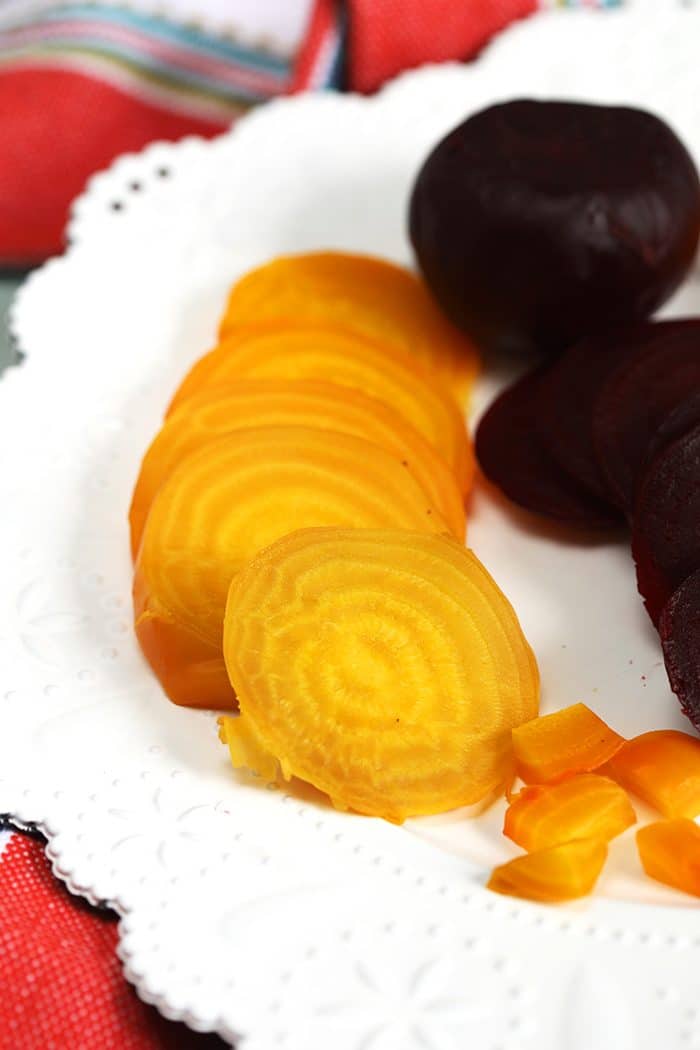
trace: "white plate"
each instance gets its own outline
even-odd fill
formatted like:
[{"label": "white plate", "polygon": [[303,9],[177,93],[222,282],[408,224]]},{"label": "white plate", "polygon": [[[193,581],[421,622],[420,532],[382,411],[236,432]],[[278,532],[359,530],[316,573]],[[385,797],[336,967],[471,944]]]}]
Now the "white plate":
[{"label": "white plate", "polygon": [[[700,159],[700,99],[697,65],[700,14],[673,10],[661,21],[637,10],[627,14],[546,16],[508,31],[474,66],[433,68],[404,77],[374,100],[332,96],[296,98],[261,109],[217,141],[159,145],[119,161],[77,202],[70,228],[72,250],[30,278],[15,304],[14,332],[27,360],[0,382],[2,510],[0,809],[46,828],[57,873],[78,893],[114,904],[122,914],[121,949],[127,975],[162,1012],[230,1039],[243,1032],[249,1050],[404,1050],[471,1046],[475,1050],[659,1050],[700,1046],[697,994],[700,924],[692,901],[640,877],[631,836],[615,844],[598,893],[582,905],[545,909],[490,895],[481,887],[491,863],[514,853],[499,833],[502,806],[475,820],[458,813],[396,826],[331,810],[315,798],[284,794],[231,771],[209,715],[178,709],[167,703],[137,651],[130,627],[130,576],[125,515],[139,460],[179,376],[211,343],[228,284],[245,269],[279,252],[328,246],[374,252],[408,263],[404,216],[410,182],[428,147],[466,113],[496,99],[526,94],[634,102],[658,111],[673,123]],[[657,641],[642,612],[626,547],[587,542],[540,527],[478,495],[470,542],[513,600],[541,662],[546,710],[584,699],[626,735],[662,725],[686,728],[666,682]],[[698,310],[697,273],[675,306]],[[490,376],[479,390],[483,402],[497,381]]]}]

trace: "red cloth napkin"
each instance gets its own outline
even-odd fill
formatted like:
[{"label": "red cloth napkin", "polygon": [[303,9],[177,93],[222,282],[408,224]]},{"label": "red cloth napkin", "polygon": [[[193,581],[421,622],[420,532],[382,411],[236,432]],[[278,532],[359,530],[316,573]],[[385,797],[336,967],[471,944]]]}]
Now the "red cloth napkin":
[{"label": "red cloth napkin", "polygon": [[53,876],[41,841],[22,834],[0,832],[0,963],[4,993],[0,1002],[0,1050],[221,1050],[225,1045],[217,1036],[196,1034],[181,1024],[166,1021],[156,1010],[140,1001],[132,987],[124,980],[116,953],[117,938],[116,917],[112,912],[96,910],[72,895]]},{"label": "red cloth napkin", "polygon": [[[231,79],[215,53],[210,57],[214,71],[194,104],[179,91],[143,91],[144,78],[138,74],[100,75],[105,67],[76,67],[65,53],[47,61],[45,51],[13,50],[19,38],[0,35],[0,264],[28,264],[62,250],[62,234],[70,202],[82,189],[88,177],[122,152],[137,150],[153,139],[177,139],[187,134],[214,135],[258,97],[333,83],[342,64],[342,46],[346,36],[349,87],[368,92],[399,71],[429,61],[469,57],[499,28],[534,9],[537,0],[349,0],[346,25],[334,0],[316,0],[303,46],[288,67],[267,72],[253,60],[233,70],[234,89],[227,94]],[[123,978],[115,953],[117,935],[114,915],[89,908],[53,879],[40,842],[23,835],[0,833],[0,958],[4,994],[0,1003],[0,1050],[160,1050],[164,1048],[211,1048],[222,1045],[216,1037],[196,1035],[182,1026],[167,1022],[140,1001]],[[161,28],[143,36],[144,56],[160,70],[164,54],[188,73],[194,59],[185,39],[163,40]]]},{"label": "red cloth napkin", "polygon": [[351,89],[364,92],[375,90],[386,80],[405,70],[425,63],[468,57],[476,53],[496,32],[515,20],[533,12],[538,5],[537,0],[474,0],[458,3],[453,0],[352,0],[350,7],[350,33],[348,43],[348,67]]},{"label": "red cloth napkin", "polygon": [[[160,19],[141,17],[120,8],[97,8],[93,14],[50,12],[30,25],[0,32],[0,266],[31,265],[61,251],[70,202],[81,192],[90,174],[107,166],[120,153],[139,150],[154,138],[175,140],[189,134],[212,136],[222,131],[242,110],[271,95],[336,84],[346,61],[348,88],[369,92],[400,71],[424,62],[469,57],[506,23],[533,11],[538,0],[350,0],[345,10],[334,0],[314,0],[304,43],[297,54],[270,64],[267,56],[208,39],[194,30],[173,30]],[[347,39],[347,55],[340,53]]]}]

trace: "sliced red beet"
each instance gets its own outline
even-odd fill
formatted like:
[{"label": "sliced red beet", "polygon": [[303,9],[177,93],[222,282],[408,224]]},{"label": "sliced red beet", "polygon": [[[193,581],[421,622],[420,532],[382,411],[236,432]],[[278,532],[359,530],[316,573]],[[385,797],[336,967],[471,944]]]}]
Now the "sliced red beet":
[{"label": "sliced red beet", "polygon": [[635,325],[616,329],[581,340],[564,353],[542,378],[535,424],[540,438],[560,467],[603,502],[608,502],[608,495],[595,452],[592,433],[592,419],[595,405],[601,389],[613,371],[632,353],[636,351],[647,325]]},{"label": "sliced red beet", "polygon": [[673,410],[662,422],[651,440],[648,451],[648,463],[662,449],[689,431],[700,425],[700,391],[691,395]]},{"label": "sliced red beet", "polygon": [[638,327],[640,343],[638,352],[627,357],[605,382],[598,396],[593,417],[593,441],[603,477],[612,501],[628,514],[633,506],[639,480],[647,463],[650,443],[665,419],[692,393],[700,388],[700,319],[651,323]]},{"label": "sliced red beet", "polygon": [[659,628],[666,667],[671,687],[680,700],[682,710],[696,728],[700,730],[700,571],[696,571],[682,583],[672,596],[664,608],[659,621]]},{"label": "sliced red beet", "polygon": [[650,463],[639,487],[632,523],[632,551],[636,565],[638,586],[653,622],[657,623],[663,607],[677,588],[700,567],[700,425],[681,436],[661,450]]},{"label": "sliced red beet", "polygon": [[608,507],[562,471],[540,439],[535,426],[535,417],[538,410],[540,387],[545,370],[540,369],[526,375],[500,395],[481,419],[476,436],[476,454],[484,474],[501,489],[509,499],[526,509],[570,525],[591,529],[609,528],[616,522]]}]

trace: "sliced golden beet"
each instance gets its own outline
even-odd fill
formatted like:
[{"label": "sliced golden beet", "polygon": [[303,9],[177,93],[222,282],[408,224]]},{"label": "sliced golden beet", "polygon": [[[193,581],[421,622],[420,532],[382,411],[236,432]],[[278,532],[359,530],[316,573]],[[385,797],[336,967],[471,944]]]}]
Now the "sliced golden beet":
[{"label": "sliced golden beet", "polygon": [[468,394],[478,370],[478,356],[473,344],[449,323],[435,303],[422,280],[410,272],[385,260],[362,255],[337,252],[315,252],[279,258],[248,273],[232,289],[220,327],[220,335],[225,336],[235,328],[265,321],[331,323],[413,354],[442,379],[463,401]]},{"label": "sliced golden beet", "polygon": [[356,389],[389,405],[420,433],[443,457],[453,471],[463,492],[468,491],[473,474],[473,459],[464,419],[451,397],[435,384],[429,373],[407,354],[369,342],[356,335],[321,327],[311,328],[288,328],[236,334],[199,360],[182,382],[170,406],[170,412],[196,392],[245,379],[307,379],[320,380]]},{"label": "sliced golden beet", "polygon": [[161,483],[183,458],[209,441],[230,432],[261,426],[300,425],[363,437],[396,455],[422,487],[431,503],[439,509],[455,538],[464,539],[465,529],[464,503],[454,477],[442,459],[417,431],[390,407],[353,389],[313,380],[242,380],[230,385],[203,390],[191,397],[170,415],[145,455],[133,496],[130,511],[132,552],[135,558],[150,505]]},{"label": "sliced golden beet", "polygon": [[233,762],[269,776],[277,766],[284,777],[298,776],[327,794],[336,806],[399,821],[413,815],[435,813],[480,800],[509,780],[512,768],[510,731],[537,712],[539,683],[536,663],[511,606],[476,556],[451,538],[405,531],[325,528],[305,530],[286,536],[263,551],[233,580],[227,603],[224,637],[225,663],[240,703],[241,717],[222,721],[222,739],[229,745]]},{"label": "sliced golden beet", "polygon": [[[186,457],[161,486],[149,511],[136,563],[134,597],[136,631],[144,651],[172,701],[192,706],[233,706],[233,694],[229,687],[218,697],[212,696],[211,682],[221,683],[221,644],[226,597],[231,580],[261,548],[296,528],[330,524],[365,527],[395,527],[437,533],[449,531],[442,517],[398,457],[358,437],[302,427],[266,427],[235,432],[210,442]],[[199,666],[205,674],[201,695],[195,686]]]}]

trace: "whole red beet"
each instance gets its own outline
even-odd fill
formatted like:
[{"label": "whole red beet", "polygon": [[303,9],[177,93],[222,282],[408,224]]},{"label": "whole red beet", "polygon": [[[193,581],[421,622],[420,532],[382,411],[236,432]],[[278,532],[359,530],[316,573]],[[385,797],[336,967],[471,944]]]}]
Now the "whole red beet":
[{"label": "whole red beet", "polygon": [[700,230],[700,181],[691,157],[673,131],[654,115],[637,109],[564,102],[519,100],[484,109],[457,127],[434,148],[417,176],[410,205],[410,235],[423,275],[448,316],[479,343],[511,351],[556,353],[582,336],[608,326],[646,318],[677,289],[693,260]]}]

